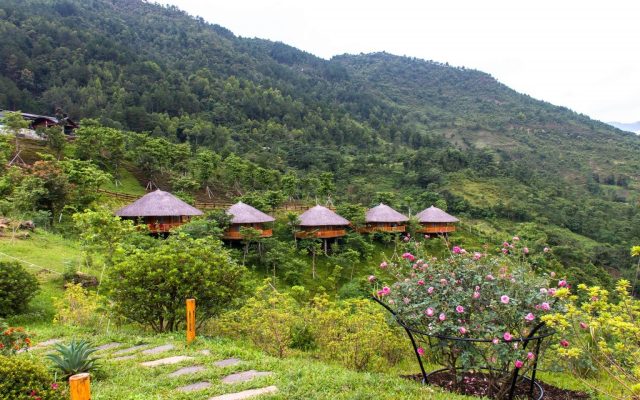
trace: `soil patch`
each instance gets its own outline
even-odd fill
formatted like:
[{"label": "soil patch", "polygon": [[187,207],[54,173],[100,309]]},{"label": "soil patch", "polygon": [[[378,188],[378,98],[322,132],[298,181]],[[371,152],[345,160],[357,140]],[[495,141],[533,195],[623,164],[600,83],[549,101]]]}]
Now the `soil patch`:
[{"label": "soil patch", "polygon": [[[461,394],[481,397],[488,396],[489,382],[487,374],[480,372],[467,372],[462,375],[462,383],[456,384],[454,375],[447,371],[443,371],[429,377],[429,384],[441,387],[449,391]],[[544,400],[587,400],[591,398],[587,393],[558,388],[540,381],[537,381],[544,390]],[[520,381],[516,388],[516,399],[526,399],[528,396],[530,385],[528,381]],[[402,375],[403,378],[414,380],[418,382],[422,382],[422,374],[414,375]],[[534,387],[534,398],[537,399],[539,395],[538,389]]]}]

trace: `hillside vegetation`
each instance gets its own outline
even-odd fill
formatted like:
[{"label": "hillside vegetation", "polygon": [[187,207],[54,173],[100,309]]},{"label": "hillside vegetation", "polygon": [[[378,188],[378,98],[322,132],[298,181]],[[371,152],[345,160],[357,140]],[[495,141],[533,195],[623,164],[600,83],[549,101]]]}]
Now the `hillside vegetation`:
[{"label": "hillside vegetation", "polygon": [[[465,219],[488,221],[499,232],[519,230],[519,224],[526,223],[533,241],[560,248],[556,255],[565,266],[593,271],[591,264],[603,271],[628,274],[632,264],[627,249],[640,237],[640,215],[638,211],[640,139],[571,111],[515,92],[483,72],[389,54],[343,55],[326,61],[282,43],[236,37],[227,29],[188,15],[174,7],[164,7],[136,0],[7,0],[0,7],[0,55],[0,108],[49,113],[59,106],[76,119],[94,119],[82,126],[108,126],[120,131],[119,142],[113,142],[114,135],[102,138],[102,153],[80,152],[74,156],[93,161],[117,178],[136,176],[144,187],[148,180],[198,198],[208,185],[219,198],[231,199],[268,190],[284,192],[286,197],[355,202],[368,206],[382,199],[401,210],[414,212],[439,201],[445,201],[449,211]],[[214,166],[210,176],[198,175],[196,164]],[[121,144],[122,155],[110,151]],[[89,147],[96,145],[94,131]]]}]

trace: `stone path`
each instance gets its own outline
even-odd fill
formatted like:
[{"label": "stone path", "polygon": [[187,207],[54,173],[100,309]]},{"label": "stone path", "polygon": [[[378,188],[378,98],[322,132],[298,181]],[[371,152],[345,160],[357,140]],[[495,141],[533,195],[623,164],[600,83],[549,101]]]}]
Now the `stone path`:
[{"label": "stone path", "polygon": [[176,390],[183,392],[199,391],[200,390],[206,389],[212,386],[213,385],[209,382],[207,381],[203,381],[177,388]]},{"label": "stone path", "polygon": [[223,383],[230,384],[248,381],[258,377],[268,376],[274,374],[271,372],[251,370],[232,374],[225,377],[221,380]]},{"label": "stone path", "polygon": [[265,394],[278,392],[278,388],[275,386],[269,386],[263,388],[247,390],[240,392],[222,395],[209,398],[208,400],[241,400],[246,399],[260,395]]},{"label": "stone path", "polygon": [[179,363],[186,360],[192,360],[193,358],[194,357],[186,356],[172,356],[174,357],[170,357],[141,363],[142,366],[150,367],[154,367],[164,365],[169,365]]},{"label": "stone path", "polygon": [[[142,344],[111,352],[111,361],[120,361],[133,359],[142,355],[156,355],[176,349],[175,345],[167,344],[150,348],[148,344]],[[193,361],[199,356],[211,356],[211,350],[200,350],[196,356],[176,355],[143,362],[139,363],[142,366],[151,368],[175,364],[188,361]],[[209,398],[209,400],[240,400],[247,399],[261,395],[278,392],[278,387],[272,386],[265,387],[221,395]],[[230,385],[243,382],[247,382],[259,377],[271,376],[274,372],[266,371],[249,370],[230,374],[221,378],[220,382]],[[182,376],[196,374],[207,370],[207,365],[199,364],[189,365],[179,368],[164,376],[171,378],[177,378]],[[208,389],[214,384],[207,380],[192,383],[175,388],[176,392],[194,392]],[[216,361],[208,365],[219,368],[232,367],[245,362],[238,358],[233,357]],[[116,342],[99,345],[98,350],[110,350],[124,345]],[[55,343],[49,340],[46,346]]]},{"label": "stone path", "polygon": [[175,371],[168,375],[170,377],[176,377],[189,374],[194,374],[198,372],[204,371],[206,369],[204,366],[200,365],[196,365],[194,366],[190,366],[181,368]]}]

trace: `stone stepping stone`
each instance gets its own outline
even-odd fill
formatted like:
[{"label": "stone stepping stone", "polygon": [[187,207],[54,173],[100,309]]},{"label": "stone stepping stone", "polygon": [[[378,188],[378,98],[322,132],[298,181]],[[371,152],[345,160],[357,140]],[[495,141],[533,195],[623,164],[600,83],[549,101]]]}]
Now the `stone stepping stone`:
[{"label": "stone stepping stone", "polygon": [[230,358],[228,359],[222,360],[214,362],[213,365],[217,367],[222,367],[233,366],[241,363],[243,361],[242,360],[235,358]]},{"label": "stone stepping stone", "polygon": [[207,400],[241,400],[246,399],[264,394],[273,393],[279,392],[277,386],[269,386],[263,388],[247,390],[241,392],[233,393],[212,397]]},{"label": "stone stepping stone", "polygon": [[176,377],[189,374],[193,374],[202,371],[206,369],[205,367],[201,365],[196,365],[198,366],[190,366],[181,368],[169,374],[169,377]]},{"label": "stone stepping stone", "polygon": [[189,392],[203,390],[208,388],[212,386],[211,382],[205,381],[201,381],[203,382],[199,382],[184,386],[177,388],[178,391],[185,392]]},{"label": "stone stepping stone", "polygon": [[16,352],[18,353],[22,353],[26,351],[29,351],[41,349],[52,345],[60,343],[64,340],[60,339],[55,338],[57,339],[50,339],[39,343],[33,346],[26,349],[21,349]]},{"label": "stone stepping stone", "polygon": [[222,383],[230,384],[249,381],[255,378],[264,376],[268,376],[274,374],[271,372],[251,370],[232,374],[227,376],[222,379]]},{"label": "stone stepping stone", "polygon": [[193,358],[194,357],[186,356],[173,356],[175,357],[170,357],[141,363],[142,366],[150,367],[154,367],[163,365],[167,365],[174,364],[187,360],[192,360]]},{"label": "stone stepping stone", "polygon": [[171,344],[167,344],[142,351],[142,354],[147,355],[157,354],[171,350],[175,348],[175,346]]},{"label": "stone stepping stone", "polygon": [[112,342],[110,343],[104,344],[100,346],[96,347],[97,352],[98,351],[102,351],[112,349],[118,347],[119,347],[123,344],[116,342]]},{"label": "stone stepping stone", "polygon": [[118,355],[125,354],[138,351],[140,349],[148,347],[148,344],[141,344],[132,347],[120,350],[117,351],[112,354],[114,355]]},{"label": "stone stepping stone", "polygon": [[135,357],[134,355],[126,355],[128,356],[123,356],[117,357],[110,359],[113,361],[122,361],[132,359],[136,358]]}]

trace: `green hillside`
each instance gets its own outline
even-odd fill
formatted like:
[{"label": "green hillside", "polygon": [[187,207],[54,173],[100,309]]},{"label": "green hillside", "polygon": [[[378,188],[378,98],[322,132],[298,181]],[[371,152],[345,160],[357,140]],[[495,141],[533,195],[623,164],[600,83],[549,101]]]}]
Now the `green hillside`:
[{"label": "green hillside", "polygon": [[[227,29],[190,16],[177,9],[138,1],[8,0],[0,4],[0,32],[5,39],[0,44],[0,107],[49,114],[59,106],[75,119],[95,119],[95,123],[125,131],[146,132],[148,136],[124,133],[124,160],[130,171],[109,170],[108,160],[98,160],[99,165],[125,182],[124,191],[137,194],[134,175],[143,187],[149,180],[200,199],[208,185],[220,199],[230,200],[254,191],[281,190],[289,197],[354,202],[369,206],[380,199],[379,192],[393,192],[392,205],[405,212],[418,210],[440,200],[446,201],[448,211],[465,219],[484,220],[506,235],[520,223],[536,224],[542,232],[571,232],[585,238],[575,241],[562,233],[533,238],[568,249],[559,260],[568,267],[582,268],[585,263],[627,274],[632,265],[627,249],[640,237],[638,205],[640,140],[634,136],[570,111],[515,92],[483,72],[389,54],[343,55],[326,61],[282,43],[236,37]],[[215,151],[208,163],[218,170],[206,181],[193,170],[198,148]],[[262,174],[241,179],[229,172],[237,160],[235,154],[251,169],[262,168]],[[75,156],[96,161],[97,154],[83,153]],[[146,139],[146,154],[136,152]],[[193,177],[193,183],[178,179],[186,175]],[[287,186],[291,176],[297,179],[293,188]]]}]

